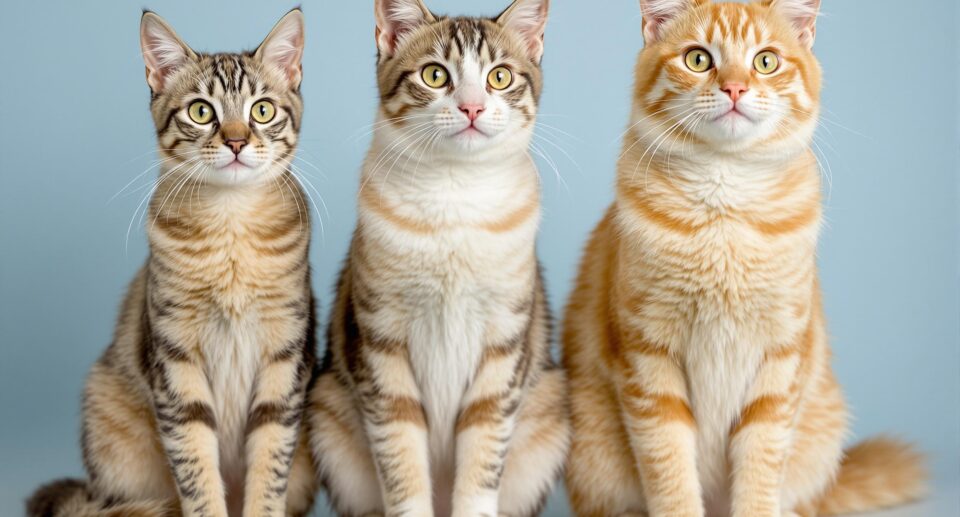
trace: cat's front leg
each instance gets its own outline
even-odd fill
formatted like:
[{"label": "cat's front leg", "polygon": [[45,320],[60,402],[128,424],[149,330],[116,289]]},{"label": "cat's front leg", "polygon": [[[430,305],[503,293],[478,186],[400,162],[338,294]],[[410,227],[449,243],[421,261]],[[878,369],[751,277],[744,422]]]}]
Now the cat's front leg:
[{"label": "cat's front leg", "polygon": [[386,517],[432,517],[433,513],[427,432],[427,422],[418,387],[409,362],[406,345],[394,342],[362,338],[351,373],[359,396],[365,428],[381,487]]},{"label": "cat's front leg", "polygon": [[476,377],[465,395],[456,424],[456,466],[453,497],[453,517],[497,517],[498,505],[500,482],[509,445],[515,426],[516,415],[521,399],[525,370],[524,354],[529,352],[529,347],[520,346],[527,333],[524,329],[519,338],[507,340],[505,344],[488,346],[483,353]]},{"label": "cat's front leg", "polygon": [[200,358],[169,339],[160,332],[155,331],[151,340],[151,362],[149,371],[159,432],[176,483],[184,517],[227,517],[224,487],[219,468],[219,449],[211,390]]},{"label": "cat's front leg", "polygon": [[800,347],[785,347],[782,349],[765,354],[743,408],[738,422],[731,432],[728,451],[733,471],[732,496],[732,517],[780,517],[793,513],[782,513],[781,500],[783,471],[792,438],[792,427],[799,397],[799,387],[796,381],[801,360]]},{"label": "cat's front leg", "polygon": [[[247,469],[244,494],[243,517],[283,517],[286,513],[286,504],[288,481],[294,453],[298,443],[306,392],[306,384],[313,364],[307,364],[304,348],[307,341],[305,333],[302,337],[269,353],[264,359],[265,363],[258,374],[257,382],[246,431],[246,453]],[[304,332],[314,332],[310,329]]]},{"label": "cat's front leg", "polygon": [[666,350],[648,341],[639,330],[620,332],[621,371],[617,376],[617,387],[624,421],[644,491],[648,512],[651,517],[703,517],[704,513],[701,488],[696,465],[696,426],[689,402],[685,374],[680,364]]}]

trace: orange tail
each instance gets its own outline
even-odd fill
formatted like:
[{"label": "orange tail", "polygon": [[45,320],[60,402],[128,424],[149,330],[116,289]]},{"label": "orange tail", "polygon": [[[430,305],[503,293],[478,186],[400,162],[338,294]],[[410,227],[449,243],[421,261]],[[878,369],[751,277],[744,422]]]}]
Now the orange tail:
[{"label": "orange tail", "polygon": [[918,499],[926,493],[927,476],[922,455],[907,444],[893,439],[880,437],[865,441],[846,451],[836,482],[827,492],[820,504],[819,515],[835,515],[864,512],[897,505]]}]

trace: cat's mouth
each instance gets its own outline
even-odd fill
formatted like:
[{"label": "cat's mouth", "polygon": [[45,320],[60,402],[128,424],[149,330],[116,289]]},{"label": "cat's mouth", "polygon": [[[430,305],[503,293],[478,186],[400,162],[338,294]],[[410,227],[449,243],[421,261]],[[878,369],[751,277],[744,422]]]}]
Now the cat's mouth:
[{"label": "cat's mouth", "polygon": [[219,167],[220,170],[226,172],[236,172],[248,170],[254,168],[247,164],[238,156],[231,161],[226,164],[226,165]]},{"label": "cat's mouth", "polygon": [[487,137],[488,135],[473,124],[471,124],[462,130],[454,134],[455,137]]},{"label": "cat's mouth", "polygon": [[750,122],[754,122],[754,120],[740,110],[735,104],[727,111],[714,118],[714,121],[731,120],[735,120],[740,119],[745,120]]}]

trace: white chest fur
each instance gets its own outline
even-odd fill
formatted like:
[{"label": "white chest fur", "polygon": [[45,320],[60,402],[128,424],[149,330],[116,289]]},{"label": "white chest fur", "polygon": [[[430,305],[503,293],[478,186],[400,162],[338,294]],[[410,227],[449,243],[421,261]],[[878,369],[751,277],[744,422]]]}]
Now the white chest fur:
[{"label": "white chest fur", "polygon": [[221,471],[229,493],[242,493],[245,471],[245,440],[246,428],[261,351],[256,338],[256,328],[250,317],[238,321],[220,317],[211,319],[203,343],[203,351],[208,381],[211,389],[219,443]]},{"label": "white chest fur", "polygon": [[747,394],[763,355],[763,348],[753,341],[754,337],[743,331],[729,315],[717,314],[698,317],[693,326],[685,360],[691,406],[697,425],[697,463],[708,515],[726,515],[729,474],[728,456],[729,434],[744,405]]},{"label": "white chest fur", "polygon": [[409,325],[408,338],[411,365],[418,384],[429,424],[430,447],[435,466],[449,465],[452,459],[455,422],[465,390],[472,383],[482,352],[484,327],[489,315],[484,306],[486,302],[479,286],[469,281],[430,293],[420,299]]},{"label": "white chest fur", "polygon": [[[382,202],[401,217],[434,227],[434,231],[424,234],[405,231],[370,210],[360,210],[361,226],[365,239],[376,242],[380,249],[408,261],[403,275],[382,280],[376,287],[404,300],[403,320],[389,325],[405,329],[411,365],[427,417],[432,468],[437,490],[452,477],[456,421],[465,393],[476,375],[485,344],[486,333],[497,318],[505,301],[515,299],[517,290],[530,288],[517,281],[518,272],[534,263],[534,242],[539,219],[535,213],[508,231],[494,232],[484,226],[513,215],[539,197],[535,171],[527,156],[520,156],[498,161],[494,167],[479,163],[466,165],[422,164],[400,160],[390,177],[371,176],[366,187],[377,193],[373,202]],[[407,165],[416,170],[400,170]]]}]

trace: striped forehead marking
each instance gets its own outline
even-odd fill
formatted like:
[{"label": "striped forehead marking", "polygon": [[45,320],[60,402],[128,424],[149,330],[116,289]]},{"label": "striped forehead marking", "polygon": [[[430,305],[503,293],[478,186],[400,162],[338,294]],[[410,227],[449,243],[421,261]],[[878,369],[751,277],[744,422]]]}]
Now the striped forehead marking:
[{"label": "striped forehead marking", "polygon": [[472,56],[481,61],[485,58],[489,61],[493,61],[496,57],[495,52],[488,35],[488,30],[483,20],[467,18],[454,18],[441,21],[444,23],[442,34],[438,34],[439,53],[449,60],[461,59],[467,56]]},{"label": "striped forehead marking", "polygon": [[253,76],[254,72],[248,68],[243,56],[235,54],[213,54],[205,57],[205,69],[213,71],[207,80],[206,89],[208,95],[227,94],[244,94],[244,86],[250,94],[257,92],[256,83]]},{"label": "striped forehead marking", "polygon": [[714,45],[726,44],[753,45],[759,44],[765,35],[765,28],[761,22],[741,5],[714,4],[709,6],[708,13],[698,12],[696,18],[700,26],[700,32],[704,40]]}]

